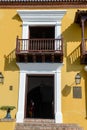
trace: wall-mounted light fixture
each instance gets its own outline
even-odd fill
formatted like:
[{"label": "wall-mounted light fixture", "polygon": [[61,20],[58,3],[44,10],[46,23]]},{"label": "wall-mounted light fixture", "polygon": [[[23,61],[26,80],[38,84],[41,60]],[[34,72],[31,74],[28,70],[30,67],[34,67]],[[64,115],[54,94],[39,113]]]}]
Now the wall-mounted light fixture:
[{"label": "wall-mounted light fixture", "polygon": [[0,73],[0,83],[4,84],[3,83],[4,81],[4,77],[1,71]]},{"label": "wall-mounted light fixture", "polygon": [[76,84],[80,84],[81,80],[81,76],[78,72],[75,77],[75,82]]}]

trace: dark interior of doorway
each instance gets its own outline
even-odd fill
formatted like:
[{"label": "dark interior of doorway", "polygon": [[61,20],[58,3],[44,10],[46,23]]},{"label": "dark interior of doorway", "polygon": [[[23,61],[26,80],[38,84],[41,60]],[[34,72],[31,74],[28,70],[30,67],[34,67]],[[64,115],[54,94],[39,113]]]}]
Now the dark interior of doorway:
[{"label": "dark interior of doorway", "polygon": [[28,76],[27,94],[27,105],[26,110],[27,108],[26,113],[26,118],[36,118],[49,119],[53,119],[54,117],[54,76],[52,75],[48,76],[44,75],[46,76],[39,75],[41,76]]},{"label": "dark interior of doorway", "polygon": [[33,27],[29,27],[29,30],[30,34],[29,34],[31,39],[34,38],[32,39],[37,38],[54,38],[55,36],[55,27],[53,26],[35,26]]}]

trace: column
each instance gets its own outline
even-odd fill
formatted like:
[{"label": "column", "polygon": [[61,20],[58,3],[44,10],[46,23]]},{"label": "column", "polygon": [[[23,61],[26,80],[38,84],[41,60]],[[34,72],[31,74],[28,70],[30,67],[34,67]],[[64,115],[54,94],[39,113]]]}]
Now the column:
[{"label": "column", "polygon": [[[55,26],[55,39],[60,39],[61,37],[61,23],[57,23]],[[61,42],[59,40],[55,40],[55,50],[61,50]]]},{"label": "column", "polygon": [[55,100],[55,104],[54,102],[55,106],[54,105],[55,108],[55,112],[54,110],[55,116],[55,123],[62,123],[62,118],[61,105],[61,72],[60,71],[56,71],[55,76],[55,98],[54,96]]},{"label": "column", "polygon": [[[23,22],[23,26],[22,35],[22,39],[28,39],[29,37],[28,38],[29,34],[29,26]],[[22,45],[23,49],[22,47],[23,50],[28,50],[28,41],[23,41],[23,47]]]},{"label": "column", "polygon": [[85,19],[83,19],[81,20],[82,28],[82,41],[84,41],[84,25]]},{"label": "column", "polygon": [[[24,115],[24,109],[25,103],[24,105],[25,101],[25,84],[26,78],[26,74],[22,72],[20,72],[20,78],[19,89],[19,93],[18,106],[17,118],[17,122],[21,123],[22,121],[23,123]],[[22,82],[21,83],[21,81],[22,81]]]}]

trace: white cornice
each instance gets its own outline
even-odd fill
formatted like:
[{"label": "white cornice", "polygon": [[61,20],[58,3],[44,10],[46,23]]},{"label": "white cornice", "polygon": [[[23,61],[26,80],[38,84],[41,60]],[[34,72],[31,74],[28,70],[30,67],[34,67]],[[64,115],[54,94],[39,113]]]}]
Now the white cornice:
[{"label": "white cornice", "polygon": [[56,22],[61,21],[61,20],[66,12],[66,10],[17,10],[18,13],[23,22]]}]

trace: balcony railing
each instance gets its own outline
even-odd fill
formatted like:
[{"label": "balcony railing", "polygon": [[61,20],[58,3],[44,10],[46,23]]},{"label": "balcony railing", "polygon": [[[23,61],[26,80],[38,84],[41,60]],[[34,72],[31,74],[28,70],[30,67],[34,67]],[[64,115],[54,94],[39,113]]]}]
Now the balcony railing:
[{"label": "balcony railing", "polygon": [[62,38],[60,39],[21,39],[17,38],[16,49],[16,53],[23,53],[38,52],[52,52],[59,53],[63,53],[63,43]]}]

